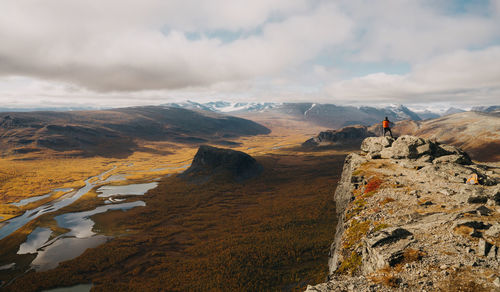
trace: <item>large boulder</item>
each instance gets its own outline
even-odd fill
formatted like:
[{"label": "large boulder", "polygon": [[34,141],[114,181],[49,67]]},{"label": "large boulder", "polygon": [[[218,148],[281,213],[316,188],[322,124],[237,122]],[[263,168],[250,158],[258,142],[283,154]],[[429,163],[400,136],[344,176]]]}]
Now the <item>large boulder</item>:
[{"label": "large boulder", "polygon": [[471,161],[468,155],[460,155],[454,154],[452,155],[447,155],[441,156],[433,160],[434,165],[435,164],[444,163],[453,163],[466,165],[471,163]]},{"label": "large boulder", "polygon": [[371,137],[364,139],[361,145],[361,150],[364,152],[371,154],[380,154],[381,151],[385,148],[391,147],[391,146],[394,141],[394,139],[390,137]]},{"label": "large boulder", "polygon": [[363,261],[362,270],[366,273],[372,273],[380,269],[391,266],[394,266],[404,260],[404,255],[405,251],[414,240],[411,232],[403,228],[393,227],[375,233],[366,237],[364,240],[363,249]]},{"label": "large boulder", "polygon": [[451,163],[467,165],[472,163],[467,153],[456,147],[447,145],[441,145],[438,143],[430,140],[408,135],[404,135],[394,140],[393,138],[385,137],[371,137],[367,138],[362,142],[361,149],[369,158],[413,159],[419,159],[420,162],[434,162],[435,164],[446,163]]},{"label": "large boulder", "polygon": [[262,166],[251,156],[243,152],[229,149],[225,149],[204,145],[199,147],[190,167],[182,175],[193,177],[200,176],[210,176],[216,174],[227,174],[237,181],[245,180],[257,176],[262,170]]},{"label": "large boulder", "polygon": [[423,154],[429,152],[428,147],[421,147],[427,144],[424,139],[413,136],[405,135],[397,138],[392,145],[390,151],[385,152],[388,154],[381,156],[384,158],[392,158],[396,159],[411,158],[419,158],[419,151]]}]

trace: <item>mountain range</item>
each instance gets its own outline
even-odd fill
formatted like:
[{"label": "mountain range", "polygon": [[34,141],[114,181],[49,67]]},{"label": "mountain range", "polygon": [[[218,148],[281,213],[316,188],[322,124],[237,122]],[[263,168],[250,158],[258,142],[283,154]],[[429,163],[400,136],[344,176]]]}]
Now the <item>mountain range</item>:
[{"label": "mountain range", "polygon": [[[237,145],[232,139],[242,136],[271,133],[269,129],[259,124],[264,116],[285,121],[295,120],[331,129],[341,129],[348,126],[359,125],[368,127],[379,124],[385,117],[396,123],[395,133],[418,135],[457,145],[469,151],[475,156],[480,155],[482,147],[486,147],[484,153],[491,153],[498,146],[497,142],[499,106],[474,107],[473,111],[467,112],[457,108],[449,108],[442,117],[429,111],[416,113],[403,105],[396,105],[379,108],[367,106],[360,107],[313,103],[234,103],[223,101],[203,103],[189,101],[181,103],[172,103],[159,106],[149,106],[99,110],[11,112],[0,113],[0,144],[3,154],[39,152],[43,149],[50,149],[58,152],[71,151],[79,155],[125,156],[138,149],[138,141],[161,141],[177,143],[197,144],[210,143],[217,145]],[[371,132],[378,135],[376,126]],[[342,132],[334,136],[347,135]],[[423,119],[431,116],[434,119]]]},{"label": "mountain range", "polygon": [[[403,105],[394,105],[383,107],[362,106],[358,107],[316,103],[278,103],[266,102],[262,103],[248,102],[234,102],[220,101],[201,103],[190,101],[176,103],[167,103],[166,106],[222,113],[251,118],[253,114],[261,113],[285,115],[311,122],[317,125],[332,128],[341,128],[346,126],[359,124],[368,126],[378,122],[387,117],[392,121],[413,120],[417,121],[422,120],[433,119],[456,113],[465,112],[465,110],[453,107],[451,107],[444,111],[435,111],[428,109],[418,111],[410,109]],[[474,107],[472,111],[488,112],[492,112],[499,109],[499,106],[490,106],[488,107]]]},{"label": "mountain range", "polygon": [[269,129],[257,123],[241,118],[223,115],[217,113],[196,111],[185,109],[160,106],[145,106],[93,111],[81,111],[59,112],[49,111],[27,112],[14,112],[0,113],[0,143],[2,154],[38,152],[44,149],[48,149],[60,152],[65,151],[74,151],[76,155],[92,156],[97,155],[114,157],[127,155],[138,148],[138,141],[163,141],[186,144],[210,143],[222,145],[231,145],[236,144],[230,140],[236,137],[270,133]]},{"label": "mountain range", "polygon": [[263,113],[277,115],[283,115],[297,119],[308,121],[320,126],[332,128],[340,128],[345,126],[359,124],[370,125],[387,117],[391,120],[397,121],[410,119],[415,120],[422,120],[415,112],[402,105],[398,105],[380,108],[365,106],[360,107],[313,103],[232,103],[223,101],[203,103],[199,103],[188,101],[183,103],[175,103],[167,104],[168,106],[222,113],[226,113],[237,116],[246,117],[251,119],[254,114]]}]

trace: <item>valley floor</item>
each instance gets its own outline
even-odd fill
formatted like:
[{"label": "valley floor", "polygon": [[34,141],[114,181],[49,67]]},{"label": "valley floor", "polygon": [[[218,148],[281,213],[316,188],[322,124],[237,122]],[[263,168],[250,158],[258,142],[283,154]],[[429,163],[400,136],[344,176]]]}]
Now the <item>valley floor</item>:
[{"label": "valley floor", "polygon": [[82,256],[67,262],[50,271],[27,274],[8,287],[12,291],[32,291],[59,286],[67,286],[91,281],[97,291],[138,290],[148,290],[188,291],[197,290],[252,291],[282,289],[289,290],[304,289],[306,285],[323,280],[327,274],[327,255],[336,221],[332,193],[339,177],[344,155],[330,155],[268,155],[257,158],[267,169],[261,176],[241,184],[231,183],[222,178],[203,185],[192,184],[176,177],[167,178],[141,199],[146,202],[146,207],[133,209],[126,212],[110,211],[93,217],[97,229],[107,235],[122,235],[96,248],[87,250]]},{"label": "valley floor", "polygon": [[[142,145],[141,149],[125,159],[66,157],[53,153],[20,155],[0,158],[0,227],[9,219],[41,205],[67,196],[84,185],[84,179],[109,171],[94,180],[97,186],[71,205],[33,220],[1,241],[0,265],[15,263],[15,267],[0,269],[0,280],[5,284],[17,279],[4,289],[11,291],[30,291],[92,282],[94,289],[103,291],[132,289],[137,290],[257,290],[268,289],[303,290],[307,284],[323,281],[327,274],[327,256],[336,220],[332,194],[335,189],[346,152],[330,150],[303,152],[297,146],[322,129],[296,121],[283,121],[262,117],[260,122],[273,129],[272,134],[241,138],[234,149],[243,151],[257,158],[265,167],[263,175],[242,184],[237,184],[221,178],[202,185],[191,184],[171,175],[187,168],[196,151],[197,147],[168,143],[151,143]],[[124,203],[144,202],[145,206],[126,210],[112,210],[90,217],[96,223],[91,230],[109,239],[107,243],[88,249],[79,257],[59,264],[57,268],[43,272],[24,272],[35,258],[34,254],[16,254],[20,246],[36,228],[48,228],[52,231],[51,240],[69,231],[59,225],[54,218],[69,213],[96,209],[104,205],[104,199],[99,197],[95,190],[100,186],[150,182],[160,179],[159,186],[145,195],[124,197]],[[39,200],[20,206],[10,204],[45,194]]]}]

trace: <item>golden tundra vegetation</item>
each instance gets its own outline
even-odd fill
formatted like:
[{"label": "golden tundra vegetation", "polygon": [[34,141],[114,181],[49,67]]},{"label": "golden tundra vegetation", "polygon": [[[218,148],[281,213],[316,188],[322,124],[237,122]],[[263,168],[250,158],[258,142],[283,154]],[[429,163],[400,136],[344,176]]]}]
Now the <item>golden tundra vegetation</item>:
[{"label": "golden tundra vegetation", "polygon": [[[0,222],[21,214],[27,209],[31,209],[34,205],[29,205],[22,208],[9,204],[26,198],[46,194],[57,188],[76,188],[84,186],[84,181],[88,178],[114,168],[106,176],[121,174],[128,179],[128,183],[132,180],[145,180],[177,172],[190,163],[197,150],[196,146],[180,144],[156,142],[143,143],[139,142],[140,146],[138,151],[124,159],[97,157],[83,157],[73,156],[69,153],[60,154],[54,151],[39,152],[0,157]],[[289,120],[283,120],[272,117],[257,121],[273,130],[271,134],[258,136],[242,137],[237,141],[240,145],[232,149],[243,151],[251,155],[276,152],[283,147],[299,144],[318,132],[323,128],[297,121]],[[63,192],[59,192],[43,201],[38,201],[37,204],[51,200],[63,194]]]},{"label": "golden tundra vegetation", "polygon": [[[136,152],[126,159],[118,159],[99,157],[68,157],[51,155],[51,153],[19,155],[0,158],[0,216],[5,220],[21,214],[27,209],[32,209],[32,204],[23,207],[19,207],[9,204],[29,197],[43,195],[57,188],[78,188],[84,186],[84,181],[88,178],[99,174],[107,170],[114,169],[105,175],[122,174],[128,179],[147,179],[153,177],[157,177],[178,171],[177,167],[187,164],[197,150],[193,148],[182,148],[178,145],[156,143],[149,145],[149,149],[154,149],[158,151]],[[59,192],[44,200],[36,202],[39,204],[52,200],[65,192]],[[160,151],[163,147],[169,149],[167,153]]]},{"label": "golden tundra vegetation", "polygon": [[132,209],[126,212],[113,211],[93,216],[98,230],[116,238],[96,248],[89,249],[78,258],[61,264],[55,269],[45,272],[29,273],[18,279],[8,288],[12,291],[31,291],[91,281],[97,291],[143,290],[150,291],[219,291],[302,290],[306,284],[324,280],[327,273],[327,255],[335,224],[335,214],[332,188],[339,178],[344,156],[322,153],[325,155],[301,155],[273,154],[257,157],[258,161],[265,166],[264,174],[243,183],[233,183],[223,177],[215,178],[208,183],[197,185],[175,176],[164,179],[157,188],[140,198],[146,202],[146,207]]},{"label": "golden tundra vegetation", "polygon": [[[255,157],[265,168],[260,176],[241,183],[235,183],[224,177],[215,177],[205,184],[195,184],[176,176],[167,176],[188,166],[198,147],[167,143],[149,143],[125,159],[95,157],[89,158],[44,154],[30,154],[0,158],[0,193],[2,221],[43,203],[39,201],[23,207],[6,204],[28,197],[44,194],[55,188],[76,188],[83,185],[85,179],[111,169],[105,176],[119,174],[128,179],[114,184],[142,182],[161,177],[159,186],[140,197],[131,197],[127,201],[142,200],[147,205],[126,211],[112,211],[92,216],[95,223],[94,230],[114,238],[101,246],[86,250],[81,256],[61,264],[55,269],[43,272],[9,272],[4,280],[17,279],[4,289],[10,291],[32,291],[92,282],[94,291],[144,290],[149,291],[222,291],[303,290],[307,284],[323,281],[327,274],[327,254],[334,235],[336,219],[333,197],[333,193],[341,173],[345,152],[337,150],[305,151],[296,146],[323,129],[297,121],[285,121],[271,117],[263,117],[258,121],[273,130],[271,134],[240,138],[235,149],[243,151]],[[51,226],[55,237],[65,231],[58,227],[53,217],[68,212],[89,210],[101,204],[93,190],[73,204],[55,212],[43,215],[1,241],[4,256],[0,255],[2,262],[12,262],[16,257],[19,266],[28,266],[34,255],[15,255],[16,249],[37,226]],[[47,200],[62,195],[60,191]]]}]

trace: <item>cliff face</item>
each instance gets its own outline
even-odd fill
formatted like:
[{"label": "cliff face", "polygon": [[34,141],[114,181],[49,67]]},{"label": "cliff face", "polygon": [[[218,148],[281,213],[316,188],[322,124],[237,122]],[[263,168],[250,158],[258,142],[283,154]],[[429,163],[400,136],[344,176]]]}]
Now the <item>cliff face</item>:
[{"label": "cliff face", "polygon": [[[330,276],[328,282],[308,287],[307,291],[391,291],[395,290],[418,291],[498,291],[500,287],[500,197],[500,171],[498,167],[479,165],[472,163],[466,153],[455,147],[440,144],[412,136],[402,136],[396,140],[382,137],[371,137],[363,141],[360,154],[350,154],[346,159],[341,180],[335,192],[335,197],[339,221],[330,254],[329,263]],[[475,173],[479,179],[479,185],[469,185],[464,182]]]},{"label": "cliff face", "polygon": [[252,157],[244,152],[214,147],[206,145],[203,145],[199,147],[190,167],[183,174],[184,176],[193,177],[197,177],[210,176],[218,174],[227,174],[237,181],[242,181],[257,176],[262,170],[262,166]]},{"label": "cliff face", "polygon": [[359,125],[355,125],[353,126],[348,126],[341,129],[335,130],[330,130],[322,132],[316,136],[308,140],[301,145],[305,147],[324,146],[335,146],[337,145],[345,147],[346,146],[354,146],[359,147],[364,138],[374,136],[372,132],[368,131],[367,127]]}]

